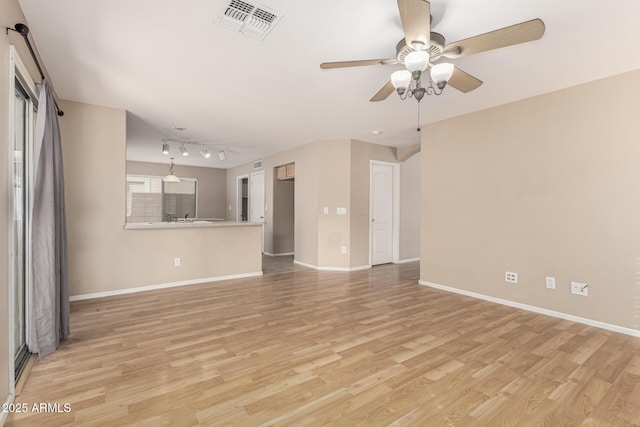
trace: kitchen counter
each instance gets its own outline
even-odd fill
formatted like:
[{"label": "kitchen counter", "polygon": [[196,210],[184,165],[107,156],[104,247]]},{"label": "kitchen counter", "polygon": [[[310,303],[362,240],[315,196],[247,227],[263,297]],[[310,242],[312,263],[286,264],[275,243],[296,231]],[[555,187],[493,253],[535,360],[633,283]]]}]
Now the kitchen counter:
[{"label": "kitchen counter", "polygon": [[128,230],[151,229],[182,228],[197,228],[220,227],[241,227],[262,226],[263,222],[246,222],[210,220],[196,220],[192,221],[164,222],[146,222],[128,223],[124,225],[124,228]]}]

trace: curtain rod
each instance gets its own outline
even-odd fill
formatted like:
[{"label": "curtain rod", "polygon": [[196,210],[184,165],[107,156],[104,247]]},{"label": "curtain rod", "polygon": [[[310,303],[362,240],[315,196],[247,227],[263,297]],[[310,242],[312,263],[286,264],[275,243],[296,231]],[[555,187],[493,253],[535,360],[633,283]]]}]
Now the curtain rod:
[{"label": "curtain rod", "polygon": [[[6,27],[6,33],[7,35],[9,30],[14,31],[22,35],[26,43],[32,57],[36,65],[42,79],[44,80],[45,76],[37,58],[30,42],[28,38],[29,29],[27,25],[20,23],[16,23],[14,29]],[[63,116],[64,112],[60,109],[54,97],[54,102],[57,112],[58,116]]]}]

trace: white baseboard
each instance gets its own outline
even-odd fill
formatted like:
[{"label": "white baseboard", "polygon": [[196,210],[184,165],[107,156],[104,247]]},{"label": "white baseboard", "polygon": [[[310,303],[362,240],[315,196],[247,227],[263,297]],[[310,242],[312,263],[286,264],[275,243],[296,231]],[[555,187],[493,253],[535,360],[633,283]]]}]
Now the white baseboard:
[{"label": "white baseboard", "polygon": [[352,267],[340,267],[322,266],[318,266],[294,260],[293,262],[296,264],[317,270],[322,271],[341,271],[345,272],[362,270],[371,268],[371,266],[367,265]]},{"label": "white baseboard", "polygon": [[[2,427],[3,426],[5,422],[9,412],[4,412],[0,410],[0,427]],[[6,400],[5,405],[9,405],[13,403],[14,401],[14,395],[10,393]]]},{"label": "white baseboard", "polygon": [[371,265],[360,265],[362,266],[351,267],[349,271],[356,271],[368,269],[372,268]]},{"label": "white baseboard", "polygon": [[264,255],[273,256],[289,256],[294,255],[294,252],[280,253],[275,254],[271,253],[263,252]]},{"label": "white baseboard", "polygon": [[640,337],[640,330],[633,329],[573,315],[526,304],[489,296],[474,292],[433,283],[421,280],[417,282],[422,285],[483,300],[512,307],[541,314],[563,319],[596,327],[603,329],[628,335],[636,337]]},{"label": "white baseboard", "polygon": [[401,260],[398,261],[397,264],[400,264],[413,262],[420,261],[420,257],[416,257],[418,258],[413,258]]},{"label": "white baseboard", "polygon": [[160,284],[151,285],[139,287],[85,294],[75,295],[70,296],[70,301],[74,301],[97,298],[119,295],[141,292],[160,289],[183,286],[226,280],[262,276],[262,271],[258,272],[229,275],[182,281]]}]

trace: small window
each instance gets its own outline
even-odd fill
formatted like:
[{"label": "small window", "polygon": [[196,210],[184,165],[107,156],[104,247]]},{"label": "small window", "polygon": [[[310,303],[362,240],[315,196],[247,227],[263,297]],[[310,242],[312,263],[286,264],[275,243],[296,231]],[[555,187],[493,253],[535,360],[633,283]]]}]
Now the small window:
[{"label": "small window", "polygon": [[190,178],[181,178],[181,183],[162,182],[162,177],[156,176],[127,175],[127,194],[126,217],[127,223],[146,222],[162,222],[184,217],[188,215],[190,218],[196,217],[197,180]]}]

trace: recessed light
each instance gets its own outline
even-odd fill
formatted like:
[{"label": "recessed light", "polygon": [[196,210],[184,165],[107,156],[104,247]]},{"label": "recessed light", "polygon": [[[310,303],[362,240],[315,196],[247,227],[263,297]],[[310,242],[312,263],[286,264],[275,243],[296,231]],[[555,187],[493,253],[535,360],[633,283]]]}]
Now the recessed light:
[{"label": "recessed light", "polygon": [[172,128],[177,131],[182,131],[186,130],[186,127],[178,125],[176,125]]},{"label": "recessed light", "polygon": [[374,135],[379,135],[383,133],[381,130],[373,130],[370,132]]}]

